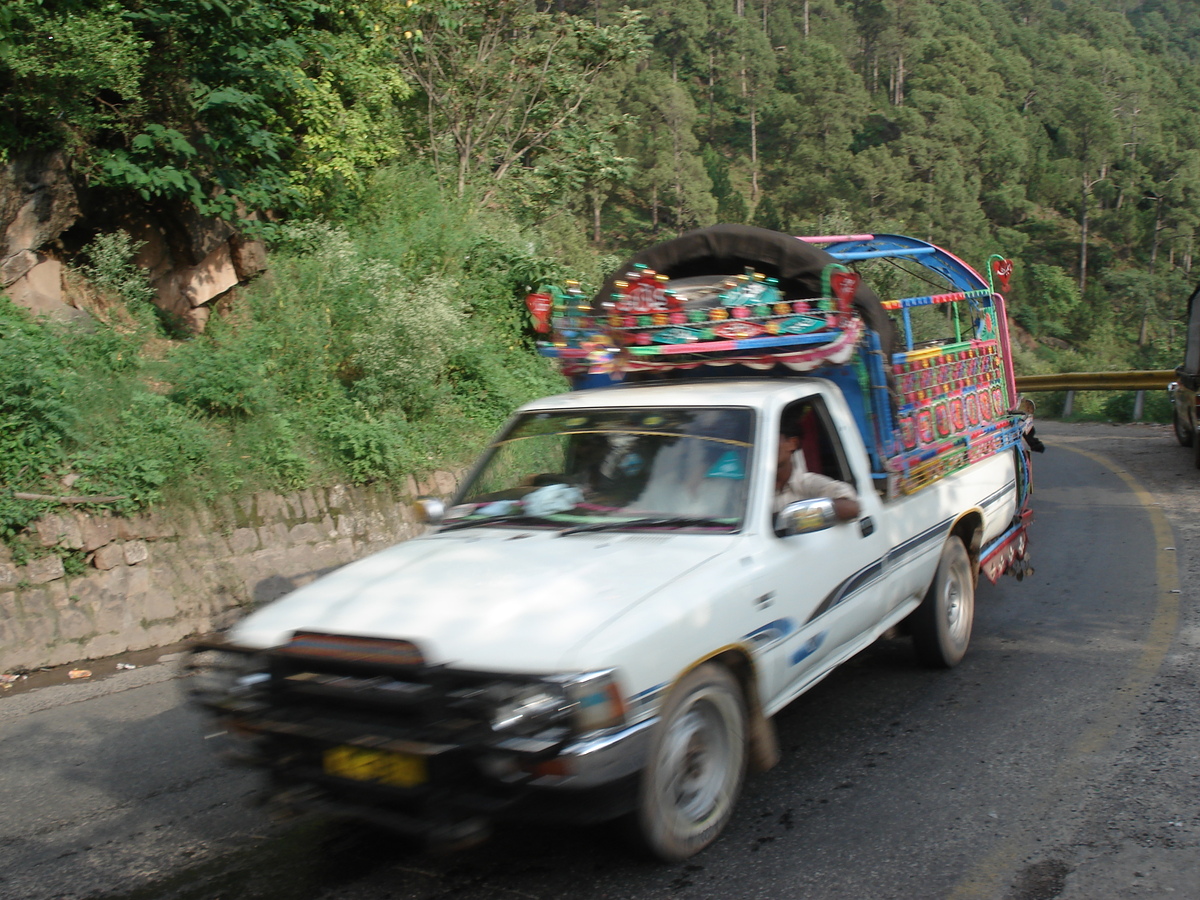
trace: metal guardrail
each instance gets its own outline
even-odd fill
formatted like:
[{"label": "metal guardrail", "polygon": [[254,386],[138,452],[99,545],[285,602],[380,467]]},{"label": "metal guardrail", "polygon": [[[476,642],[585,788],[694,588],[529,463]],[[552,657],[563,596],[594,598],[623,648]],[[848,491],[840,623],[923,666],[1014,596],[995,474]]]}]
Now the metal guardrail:
[{"label": "metal guardrail", "polygon": [[1137,390],[1135,391],[1166,389],[1167,385],[1178,378],[1174,369],[1144,371],[1085,373],[1063,373],[1048,375],[1016,376],[1016,386],[1019,392],[1080,391]]}]

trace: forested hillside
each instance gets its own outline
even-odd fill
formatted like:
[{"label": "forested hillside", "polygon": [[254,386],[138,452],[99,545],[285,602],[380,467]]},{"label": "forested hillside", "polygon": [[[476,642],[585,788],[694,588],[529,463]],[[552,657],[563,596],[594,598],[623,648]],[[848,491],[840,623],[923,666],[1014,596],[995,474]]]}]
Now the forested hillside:
[{"label": "forested hillside", "polygon": [[[740,221],[800,234],[895,230],[931,240],[978,265],[993,251],[1018,260],[1009,309],[1029,336],[1019,361],[1027,372],[1175,366],[1200,211],[1200,5],[1189,0],[642,0],[627,5],[607,0],[288,0],[8,0],[0,9],[0,163],[59,150],[97,210],[178,203],[231,221],[272,246],[271,273],[223,303],[204,336],[187,336],[154,311],[144,282],[129,262],[136,247],[95,218],[55,245],[99,319],[93,331],[55,329],[0,306],[0,481],[11,490],[54,494],[65,477],[76,492],[120,494],[139,506],[174,490],[223,491],[345,477],[369,482],[465,453],[515,402],[559,383],[532,351],[520,296],[543,279],[576,276],[591,284],[626,251],[703,224]],[[45,505],[0,495],[0,528],[12,533]],[[1124,399],[1097,397],[1092,414],[1119,414]]]}]

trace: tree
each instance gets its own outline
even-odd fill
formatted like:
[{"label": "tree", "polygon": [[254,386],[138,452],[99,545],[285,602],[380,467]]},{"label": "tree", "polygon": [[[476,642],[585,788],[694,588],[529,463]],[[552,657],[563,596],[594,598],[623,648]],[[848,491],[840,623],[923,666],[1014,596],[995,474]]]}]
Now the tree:
[{"label": "tree", "polygon": [[[857,192],[849,182],[855,163],[854,146],[871,108],[865,88],[844,57],[835,47],[814,35],[779,52],[777,81],[763,112],[763,143],[764,191],[774,207],[783,211],[785,219],[806,220],[827,209],[838,196],[848,200]],[[870,201],[858,194],[853,203],[855,210],[863,210]]]},{"label": "tree", "polygon": [[557,137],[564,128],[587,120],[580,116],[600,74],[645,51],[646,35],[639,16],[624,14],[617,25],[598,25],[577,15],[540,13],[532,0],[465,0],[428,0],[414,5],[401,22],[404,38],[401,54],[402,71],[421,89],[426,112],[425,145],[442,179],[461,197],[474,180],[484,184],[483,203],[494,197],[500,183],[558,151]]},{"label": "tree", "polygon": [[736,24],[732,49],[738,60],[738,85],[743,118],[749,130],[750,202],[751,211],[759,199],[760,162],[759,157],[759,119],[762,106],[768,101],[776,73],[776,65],[772,47],[766,35],[756,23],[747,18],[738,18]]},{"label": "tree", "polygon": [[639,205],[649,206],[651,231],[656,233],[663,225],[663,212],[676,232],[714,223],[717,205],[712,193],[712,182],[699,155],[700,146],[694,132],[699,116],[688,92],[664,73],[651,70],[639,75],[632,85],[631,108],[640,126],[630,134],[630,145],[641,166],[640,177],[634,179]]},{"label": "tree", "polygon": [[1104,96],[1096,85],[1088,81],[1078,80],[1066,86],[1057,110],[1063,152],[1062,165],[1074,174],[1078,185],[1078,217],[1080,228],[1078,267],[1080,294],[1086,296],[1089,230],[1093,209],[1094,190],[1098,184],[1108,178],[1108,168],[1118,147],[1119,133]]},{"label": "tree", "polygon": [[656,57],[669,60],[672,79],[678,81],[682,75],[685,80],[701,76],[706,69],[714,26],[706,0],[650,0],[638,6],[647,19],[648,28]]}]

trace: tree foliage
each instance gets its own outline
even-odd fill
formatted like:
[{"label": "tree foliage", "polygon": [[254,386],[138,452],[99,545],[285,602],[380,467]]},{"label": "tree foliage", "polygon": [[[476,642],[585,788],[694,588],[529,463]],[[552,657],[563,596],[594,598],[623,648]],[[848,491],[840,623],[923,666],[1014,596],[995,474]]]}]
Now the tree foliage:
[{"label": "tree foliage", "polygon": [[[578,138],[564,140],[570,130],[578,131],[592,121],[580,113],[602,73],[642,53],[644,39],[637,16],[622,15],[615,25],[597,25],[585,18],[542,11],[530,0],[421,0],[401,19],[400,65],[405,76],[422,90],[426,113],[424,139],[437,171],[461,198],[471,183],[485,183],[483,202],[489,202],[500,182],[537,176],[550,163],[564,164],[577,147]],[[603,119],[590,137],[601,143],[606,130]]]},{"label": "tree foliage", "polygon": [[305,209],[342,185],[359,185],[366,169],[401,154],[396,106],[411,91],[392,61],[392,34],[379,23],[390,5],[385,2],[332,3],[321,0],[149,0],[9,0],[0,19],[0,160],[29,149],[63,149],[90,182],[150,200],[169,197],[188,201],[203,213],[235,217],[239,212]]}]

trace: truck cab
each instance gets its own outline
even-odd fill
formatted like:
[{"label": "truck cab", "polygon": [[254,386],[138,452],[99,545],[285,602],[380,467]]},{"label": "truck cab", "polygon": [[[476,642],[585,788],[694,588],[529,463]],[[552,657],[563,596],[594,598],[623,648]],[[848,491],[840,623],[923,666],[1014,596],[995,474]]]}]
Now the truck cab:
[{"label": "truck cab", "polygon": [[1197,437],[1200,421],[1198,410],[1200,391],[1200,304],[1196,301],[1200,293],[1200,287],[1187,300],[1187,325],[1184,360],[1176,369],[1176,380],[1169,385],[1168,389],[1171,400],[1173,425],[1176,438],[1182,446],[1192,448],[1196,466],[1200,469],[1200,441]]}]

